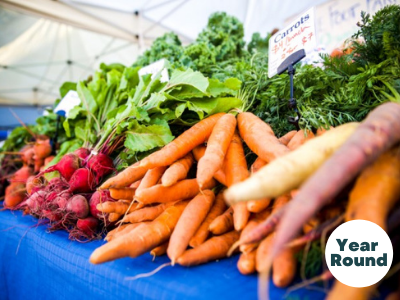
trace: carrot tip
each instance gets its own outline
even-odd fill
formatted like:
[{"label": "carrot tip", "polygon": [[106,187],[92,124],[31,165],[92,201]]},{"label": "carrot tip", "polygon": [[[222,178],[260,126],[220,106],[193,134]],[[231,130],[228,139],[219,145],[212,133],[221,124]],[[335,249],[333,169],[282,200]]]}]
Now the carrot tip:
[{"label": "carrot tip", "polygon": [[229,250],[227,254],[227,257],[230,257],[237,248],[238,247],[241,245],[240,239],[239,241],[235,242]]}]

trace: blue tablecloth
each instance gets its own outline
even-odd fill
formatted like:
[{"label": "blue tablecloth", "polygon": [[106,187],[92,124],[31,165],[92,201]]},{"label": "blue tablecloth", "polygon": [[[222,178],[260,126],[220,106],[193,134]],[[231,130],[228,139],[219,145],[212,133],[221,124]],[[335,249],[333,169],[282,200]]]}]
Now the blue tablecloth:
[{"label": "blue tablecloth", "polygon": [[[167,257],[159,257],[153,262],[150,253],[135,259],[126,258],[100,265],[92,265],[87,261],[93,250],[103,244],[103,240],[86,243],[81,243],[68,240],[68,233],[60,231],[50,234],[46,232],[46,226],[35,226],[38,221],[30,216],[24,216],[19,212],[1,211],[0,216],[0,300],[11,299],[98,299],[117,300],[128,299],[257,299],[257,276],[244,276],[239,273],[236,267],[238,256],[196,267],[186,268],[178,266],[164,268],[153,276],[132,281],[125,278],[149,272],[168,261]],[[289,299],[324,299],[325,293],[318,291],[303,289],[289,294]],[[286,291],[271,286],[270,299],[282,299]]]}]

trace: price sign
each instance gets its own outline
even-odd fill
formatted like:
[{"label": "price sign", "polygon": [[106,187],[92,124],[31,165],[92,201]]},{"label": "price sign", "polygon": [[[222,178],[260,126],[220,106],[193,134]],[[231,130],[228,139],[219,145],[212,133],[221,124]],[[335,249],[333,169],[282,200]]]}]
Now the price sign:
[{"label": "price sign", "polygon": [[58,114],[63,116],[68,117],[70,110],[81,103],[81,101],[79,97],[77,92],[73,90],[70,90],[59,103],[55,109],[54,112]]},{"label": "price sign", "polygon": [[161,76],[160,81],[163,82],[168,82],[169,80],[168,69],[167,71],[166,65],[166,61],[163,59],[161,59],[147,66],[140,69],[138,73],[141,76],[148,74],[152,74],[152,79],[155,74],[157,74],[161,69]]},{"label": "price sign", "polygon": [[297,51],[304,49],[306,53],[316,47],[315,25],[314,8],[312,8],[297,17],[284,29],[278,32],[270,38],[269,43],[268,75],[270,78],[278,73],[278,68],[285,59]]}]

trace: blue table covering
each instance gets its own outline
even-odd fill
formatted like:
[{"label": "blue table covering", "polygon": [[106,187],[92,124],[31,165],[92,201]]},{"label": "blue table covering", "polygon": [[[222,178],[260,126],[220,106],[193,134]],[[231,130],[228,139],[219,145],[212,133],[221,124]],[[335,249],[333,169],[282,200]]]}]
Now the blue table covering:
[{"label": "blue table covering", "polygon": [[[87,261],[93,250],[103,244],[103,241],[98,241],[83,243],[68,240],[68,233],[61,231],[49,234],[46,230],[46,225],[36,226],[37,220],[30,216],[24,216],[19,212],[1,211],[0,216],[0,300],[11,299],[98,299],[117,300],[128,299],[257,299],[257,276],[244,276],[239,273],[236,266],[238,256],[200,266],[188,268],[179,266],[167,267],[150,277],[133,280],[126,279],[139,274],[150,272],[168,261],[167,256],[159,257],[153,261],[149,253],[135,259],[126,258],[100,265],[92,265]],[[308,289],[301,289],[286,295],[286,299],[325,299],[325,293]],[[271,286],[270,291],[270,299],[283,299],[287,291]]]}]

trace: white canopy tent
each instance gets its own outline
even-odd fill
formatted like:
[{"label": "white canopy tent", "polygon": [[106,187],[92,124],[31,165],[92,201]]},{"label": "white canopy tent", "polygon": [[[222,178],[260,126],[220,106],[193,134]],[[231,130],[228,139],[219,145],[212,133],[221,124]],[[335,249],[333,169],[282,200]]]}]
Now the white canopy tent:
[{"label": "white canopy tent", "polygon": [[[128,65],[132,63],[140,53],[150,46],[153,40],[166,32],[173,31],[178,34],[184,44],[194,40],[206,23],[210,14],[217,11],[223,11],[235,16],[244,23],[246,41],[251,38],[252,33],[259,32],[264,35],[275,27],[282,27],[285,19],[325,0],[304,1],[284,0],[279,1],[265,0],[115,0],[0,0],[0,32],[6,32],[7,36],[0,36],[0,105],[14,105],[37,106],[51,105],[58,96],[58,87],[65,81],[77,81],[86,77],[96,69],[100,62],[111,63],[117,62]],[[2,31],[11,23],[14,29]]]}]

